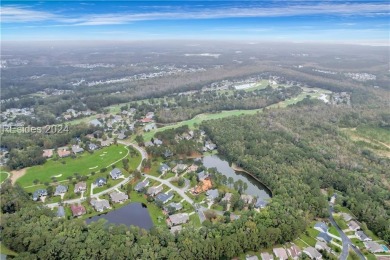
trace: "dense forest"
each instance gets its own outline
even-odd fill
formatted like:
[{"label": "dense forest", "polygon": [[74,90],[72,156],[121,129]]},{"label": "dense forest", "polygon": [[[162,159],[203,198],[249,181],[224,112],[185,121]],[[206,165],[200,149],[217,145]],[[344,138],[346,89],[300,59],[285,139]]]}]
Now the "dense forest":
[{"label": "dense forest", "polygon": [[[385,123],[389,115],[378,110],[355,111],[347,108],[334,108],[315,102],[304,100],[305,105],[300,104],[294,108],[282,110],[268,110],[263,113],[251,116],[232,117],[215,121],[208,121],[203,124],[204,129],[213,141],[217,143],[219,152],[229,160],[251,172],[272,189],[274,196],[270,205],[269,211],[273,211],[277,208],[290,213],[290,218],[295,218],[293,222],[297,225],[303,225],[309,218],[325,216],[327,204],[320,194],[320,189],[332,188],[341,192],[345,195],[344,205],[351,209],[353,213],[371,229],[386,241],[390,241],[389,217],[390,209],[388,202],[390,198],[389,187],[383,180],[390,178],[388,170],[390,165],[389,159],[380,156],[359,147],[340,131],[340,127],[355,127],[360,124],[370,124],[387,128]],[[288,237],[285,229],[281,228],[282,236]],[[286,223],[284,219],[277,227],[283,227]],[[294,236],[300,233],[294,231]]]}]

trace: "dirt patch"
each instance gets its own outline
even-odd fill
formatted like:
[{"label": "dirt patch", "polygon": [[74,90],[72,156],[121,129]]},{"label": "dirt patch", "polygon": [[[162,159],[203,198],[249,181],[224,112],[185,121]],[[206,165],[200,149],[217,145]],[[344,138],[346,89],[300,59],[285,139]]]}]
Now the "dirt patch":
[{"label": "dirt patch", "polygon": [[26,172],[28,168],[24,168],[20,170],[17,170],[11,171],[11,176],[10,178],[12,182],[12,184],[15,184],[16,180],[23,176]]}]

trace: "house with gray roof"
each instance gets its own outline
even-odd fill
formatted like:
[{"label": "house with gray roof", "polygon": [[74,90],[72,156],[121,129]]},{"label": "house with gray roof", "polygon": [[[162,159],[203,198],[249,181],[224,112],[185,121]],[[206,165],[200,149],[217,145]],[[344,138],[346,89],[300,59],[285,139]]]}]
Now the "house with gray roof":
[{"label": "house with gray roof", "polygon": [[212,190],[208,190],[206,193],[207,199],[210,201],[214,201],[217,197],[218,199],[219,193],[217,189],[210,189]]},{"label": "house with gray roof", "polygon": [[328,226],[323,222],[318,222],[314,225],[314,229],[315,229],[321,232],[326,233],[327,233],[328,229]]},{"label": "house with gray roof", "polygon": [[340,213],[340,216],[347,222],[351,221],[353,219],[351,215],[347,213]]},{"label": "house with gray roof", "polygon": [[360,225],[355,221],[353,220],[349,222],[348,225],[349,228],[354,231],[360,230]]},{"label": "house with gray roof", "polygon": [[312,259],[318,260],[322,259],[322,255],[314,248],[312,247],[308,247],[306,248],[302,251]]},{"label": "house with gray roof", "polygon": [[72,152],[75,154],[84,152],[84,149],[77,145],[73,145],[72,148]]},{"label": "house with gray roof", "polygon": [[189,215],[186,213],[177,213],[179,214],[170,215],[168,218],[168,222],[170,226],[174,226],[186,223],[189,221]]},{"label": "house with gray roof", "polygon": [[146,125],[144,128],[144,130],[145,132],[153,130],[153,129],[157,129],[157,127],[155,123],[153,123]]},{"label": "house with gray roof", "polygon": [[111,207],[108,201],[109,200],[101,199],[103,200],[98,200],[94,198],[92,200],[91,198],[90,204],[94,207],[96,211],[101,212],[107,209],[110,209]]},{"label": "house with gray roof", "polygon": [[273,256],[274,255],[272,255],[267,252],[263,252],[262,254],[261,252],[261,256],[262,260],[273,260],[274,259]]},{"label": "house with gray roof", "polygon": [[183,164],[177,164],[172,170],[172,172],[176,173],[180,173],[186,170],[188,166],[189,165]]},{"label": "house with gray roof", "polygon": [[34,201],[38,201],[41,197],[49,195],[47,194],[47,190],[45,189],[40,189],[36,190],[33,194],[33,199]]},{"label": "house with gray roof", "polygon": [[329,252],[331,252],[331,248],[327,245],[328,244],[322,241],[317,241],[315,245],[315,249],[319,250],[323,250]]},{"label": "house with gray roof", "polygon": [[294,259],[295,260],[299,259],[302,252],[300,248],[297,245],[293,244],[292,243],[291,247],[287,248],[288,256],[289,254],[290,258]]},{"label": "house with gray roof", "polygon": [[105,178],[101,177],[97,178],[94,183],[94,184],[99,187],[106,185],[107,181]]},{"label": "house with gray roof", "polygon": [[209,175],[209,174],[204,171],[200,171],[202,172],[197,173],[197,177],[198,181],[202,181],[210,176]]},{"label": "house with gray roof", "polygon": [[120,178],[122,175],[122,173],[120,169],[116,168],[114,168],[110,173],[111,178],[115,180],[116,179]]},{"label": "house with gray roof", "polygon": [[153,140],[154,145],[159,146],[163,144],[164,143],[160,140],[156,138]]},{"label": "house with gray roof", "polygon": [[142,181],[137,183],[134,189],[135,190],[138,192],[141,191],[141,190],[149,185],[149,180],[145,179],[147,180]]},{"label": "house with gray roof", "polygon": [[164,174],[170,170],[171,168],[166,164],[161,164],[158,171],[162,174]]},{"label": "house with gray roof", "polygon": [[123,133],[125,132],[122,132],[120,133],[119,134],[117,137],[119,140],[122,140],[128,137]]},{"label": "house with gray roof", "polygon": [[78,193],[86,190],[87,188],[87,183],[85,182],[79,182],[75,185],[74,192],[74,193]]},{"label": "house with gray roof", "polygon": [[121,203],[127,200],[128,200],[128,195],[122,192],[113,192],[111,193],[110,194],[110,198],[113,203]]},{"label": "house with gray roof", "polygon": [[355,233],[356,237],[357,237],[362,241],[371,241],[372,239],[366,235],[363,231],[356,231]]},{"label": "house with gray roof", "polygon": [[144,143],[145,147],[153,147],[154,146],[153,142],[149,141]]},{"label": "house with gray roof", "polygon": [[174,194],[173,192],[168,192],[170,193],[160,193],[156,196],[155,200],[157,201],[161,201],[164,204],[171,200],[173,198]]},{"label": "house with gray roof", "polygon": [[245,260],[258,260],[258,257],[255,255],[246,255],[246,256]]},{"label": "house with gray roof", "polygon": [[319,235],[318,233],[317,240],[327,243],[330,243],[332,241],[332,237],[326,233],[322,232]]},{"label": "house with gray roof", "polygon": [[89,143],[88,148],[90,151],[93,151],[98,149],[99,148],[96,144],[92,143]]},{"label": "house with gray roof", "polygon": [[65,211],[63,206],[59,206],[57,210],[56,216],[60,218],[65,217]]},{"label": "house with gray roof", "polygon": [[68,188],[67,186],[62,185],[58,185],[55,190],[54,195],[55,196],[61,195],[67,192]]},{"label": "house with gray roof", "polygon": [[147,193],[149,195],[154,196],[161,192],[163,190],[163,186],[161,185],[157,186],[155,186],[148,188]]},{"label": "house with gray roof", "polygon": [[178,211],[182,209],[183,207],[181,203],[176,203],[172,202],[170,203],[166,206],[164,206],[164,210],[167,212],[171,211],[170,210],[170,209],[174,209],[174,211]]},{"label": "house with gray roof", "polygon": [[261,209],[266,207],[268,203],[268,202],[262,199],[258,198],[254,206],[255,208],[259,208]]},{"label": "house with gray roof", "polygon": [[376,242],[372,241],[366,241],[368,242],[364,242],[365,247],[372,253],[378,253],[385,252],[385,248],[380,244]]},{"label": "house with gray roof", "polygon": [[275,255],[277,259],[282,260],[287,260],[288,258],[288,256],[286,250],[284,248],[280,247],[281,248],[273,248],[273,252]]},{"label": "house with gray roof", "polygon": [[102,127],[103,125],[98,119],[94,119],[89,122],[90,124],[91,125],[95,127]]},{"label": "house with gray roof", "polygon": [[170,232],[173,234],[175,234],[181,231],[182,230],[182,226],[180,225],[176,226],[171,227]]},{"label": "house with gray roof", "polygon": [[163,154],[164,158],[168,158],[173,156],[173,153],[169,150],[167,150],[169,149],[165,150]]}]

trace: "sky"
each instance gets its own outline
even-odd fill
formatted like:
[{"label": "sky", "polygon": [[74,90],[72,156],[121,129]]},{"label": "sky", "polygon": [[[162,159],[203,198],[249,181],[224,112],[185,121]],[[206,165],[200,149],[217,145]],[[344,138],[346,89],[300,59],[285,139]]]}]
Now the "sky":
[{"label": "sky", "polygon": [[53,41],[74,40],[78,41],[87,40],[159,40],[163,39],[204,40],[272,41],[285,42],[309,42],[346,43],[376,45],[389,45],[389,34],[390,8],[387,0],[367,1],[311,1],[282,0],[278,1],[1,1],[1,41],[41,41],[46,40]]}]

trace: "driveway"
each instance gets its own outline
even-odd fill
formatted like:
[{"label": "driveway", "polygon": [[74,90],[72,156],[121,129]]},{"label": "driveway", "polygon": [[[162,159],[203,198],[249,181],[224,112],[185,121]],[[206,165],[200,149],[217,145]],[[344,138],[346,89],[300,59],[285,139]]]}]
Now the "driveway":
[{"label": "driveway", "polygon": [[349,248],[352,248],[359,257],[360,259],[364,260],[366,259],[359,249],[353,245],[353,244],[349,238],[347,236],[340,228],[335,221],[332,214],[334,213],[333,207],[331,204],[329,207],[329,219],[332,225],[335,227],[339,234],[342,240],[342,252],[339,259],[342,260],[346,260],[348,256],[349,250]]}]

